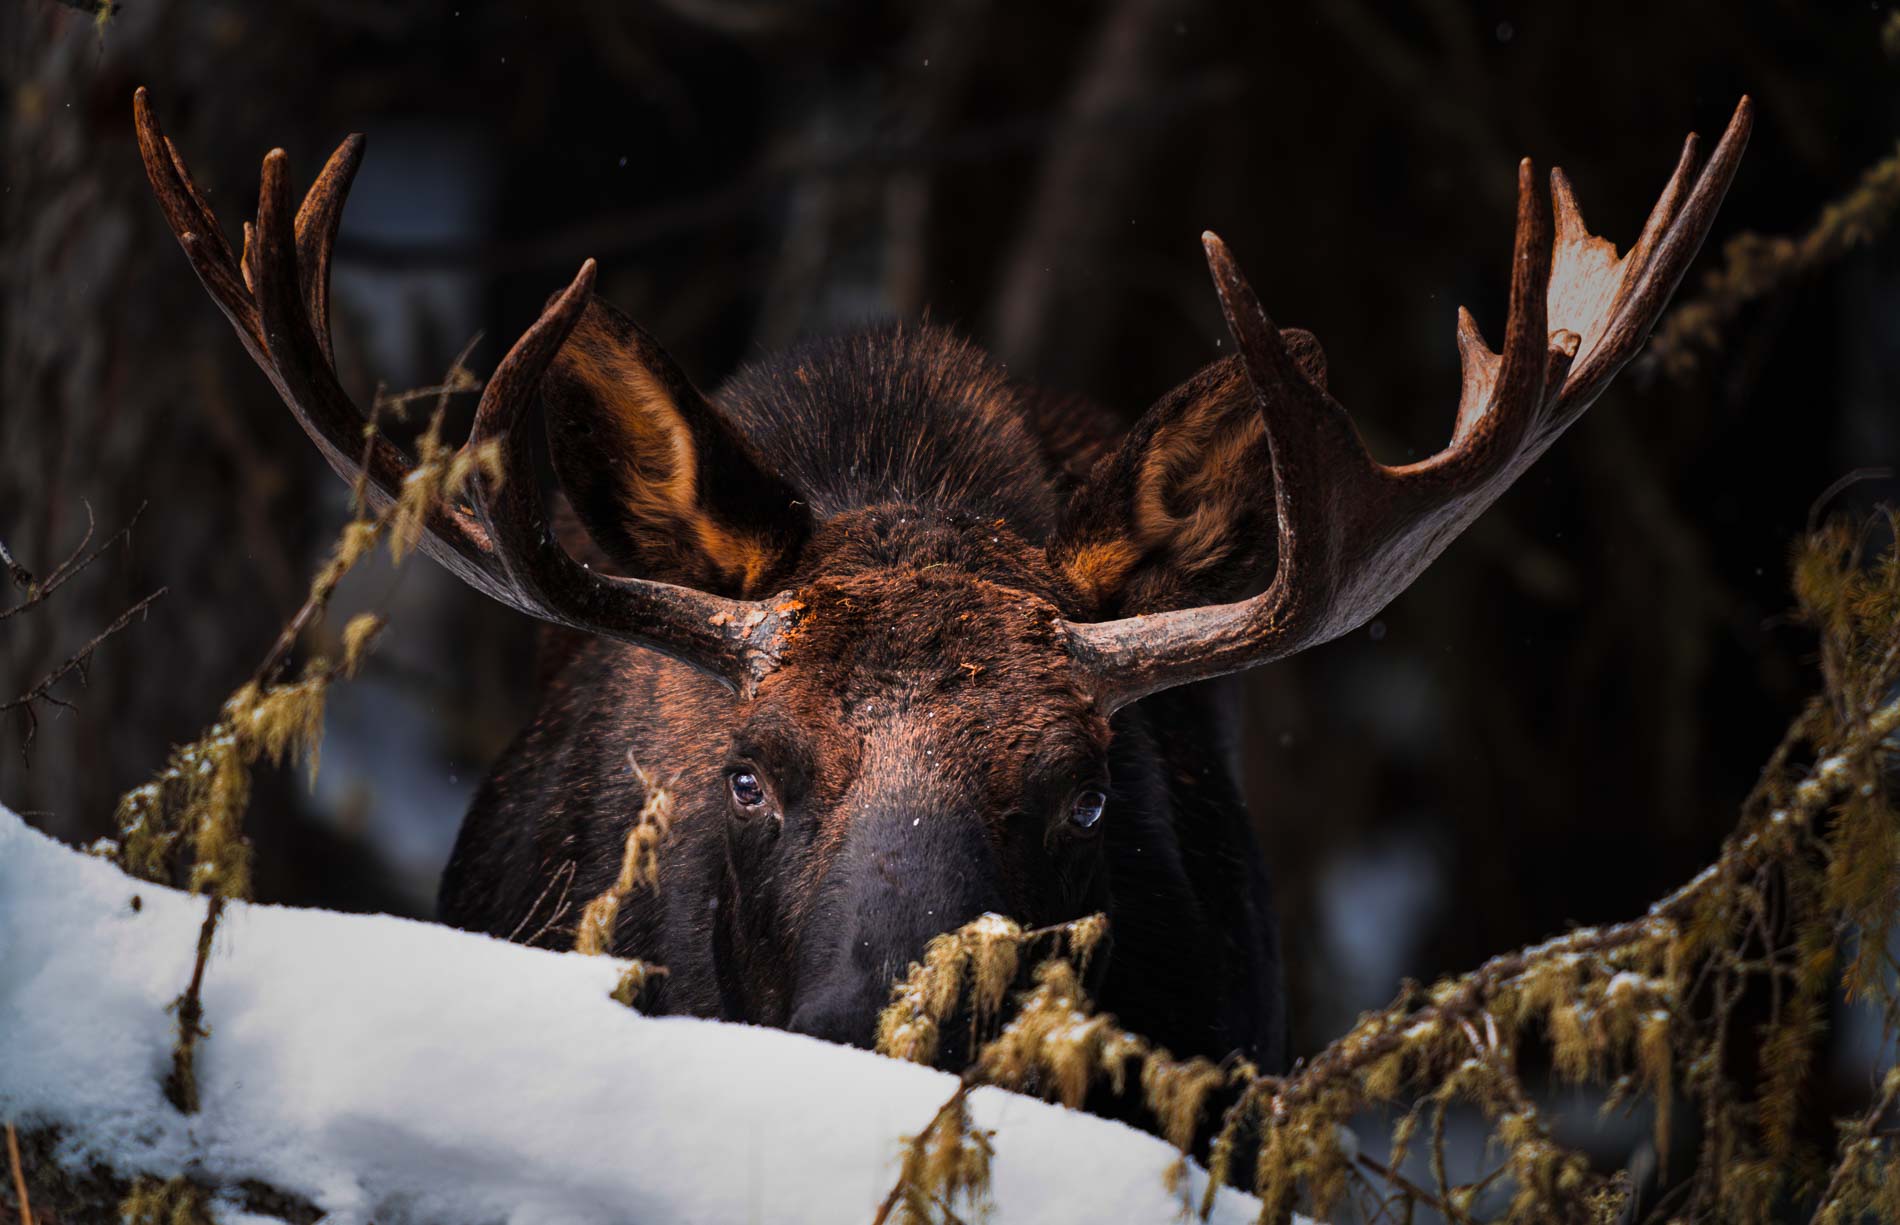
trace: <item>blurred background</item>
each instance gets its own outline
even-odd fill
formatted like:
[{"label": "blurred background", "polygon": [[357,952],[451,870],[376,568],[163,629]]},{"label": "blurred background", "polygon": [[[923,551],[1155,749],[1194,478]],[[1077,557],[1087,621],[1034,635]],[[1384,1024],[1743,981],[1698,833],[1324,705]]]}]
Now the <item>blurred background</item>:
[{"label": "blurred background", "polygon": [[[51,569],[95,518],[102,536],[139,516],[134,533],[37,613],[0,626],[0,700],[22,691],[149,590],[170,592],[102,650],[24,755],[18,711],[0,725],[0,800],[70,841],[106,834],[117,795],[147,778],[257,665],[345,515],[345,496],[198,285],[149,196],[132,137],[131,92],[142,84],[228,226],[252,212],[260,155],[281,144],[304,182],[346,132],[370,136],[336,262],[337,348],[344,384],[357,393],[433,383],[472,336],[481,373],[588,255],[602,261],[602,293],[647,325],[705,387],[753,355],[808,334],[926,313],[987,345],[1018,376],[1090,395],[1128,419],[1220,352],[1225,335],[1197,242],[1206,227],[1229,240],[1275,318],[1319,333],[1340,395],[1384,460],[1423,456],[1447,439],[1456,397],[1455,308],[1467,303],[1495,342],[1502,331],[1516,157],[1567,168],[1594,229],[1627,246],[1692,129],[1713,138],[1744,91],[1760,104],[1752,147],[1684,300],[1738,233],[1798,238],[1896,148],[1900,87],[1889,6],[1713,1],[1548,6],[1456,0],[1296,5],[1169,0],[901,5],[790,0],[124,2],[108,23],[52,0],[0,6],[6,141],[0,200],[0,541],[37,574]],[[1422,580],[1364,632],[1246,679],[1245,770],[1261,839],[1282,890],[1296,1051],[1312,1050],[1411,976],[1428,979],[1567,926],[1629,917],[1708,861],[1782,728],[1815,686],[1809,636],[1786,620],[1788,553],[1822,491],[1850,472],[1900,459],[1900,255],[1875,238],[1900,174],[1890,164],[1861,198],[1867,240],[1841,257],[1820,248],[1670,360],[1646,359]],[[261,899],[423,916],[472,787],[529,712],[536,629],[425,563],[355,574],[337,609],[386,608],[393,621],[363,680],[334,692],[319,781],[264,771],[251,821]],[[1864,1091],[1877,1037],[1841,1017],[1813,1125]],[[1900,484],[1871,478],[1831,498],[1840,510],[1900,496]]]}]

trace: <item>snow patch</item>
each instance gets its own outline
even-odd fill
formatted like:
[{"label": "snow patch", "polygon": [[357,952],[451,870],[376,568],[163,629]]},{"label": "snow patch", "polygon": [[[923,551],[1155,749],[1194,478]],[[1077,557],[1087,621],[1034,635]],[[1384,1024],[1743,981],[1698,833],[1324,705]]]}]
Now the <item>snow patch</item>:
[{"label": "snow patch", "polygon": [[[124,1174],[199,1171],[216,1182],[256,1179],[312,1200],[334,1225],[362,1222],[868,1222],[895,1176],[899,1135],[920,1129],[956,1086],[950,1075],[774,1030],[692,1019],[642,1017],[609,1000],[618,962],[530,949],[417,921],[245,904],[226,909],[203,990],[209,1037],[199,1048],[200,1114],[180,1116],[161,1093],[174,1032],[169,1006],[188,980],[203,900],[133,879],[34,831],[0,807],[0,1118],[63,1129],[74,1161],[97,1160]],[[1175,1152],[1156,1139],[1119,1124],[988,1088],[971,1096],[977,1126],[996,1129],[993,1222],[1172,1221],[1181,1206],[1162,1181]],[[1223,1189],[1213,1219],[1252,1221],[1258,1201]],[[1188,1189],[1197,1197],[1206,1176],[1193,1168]]]}]

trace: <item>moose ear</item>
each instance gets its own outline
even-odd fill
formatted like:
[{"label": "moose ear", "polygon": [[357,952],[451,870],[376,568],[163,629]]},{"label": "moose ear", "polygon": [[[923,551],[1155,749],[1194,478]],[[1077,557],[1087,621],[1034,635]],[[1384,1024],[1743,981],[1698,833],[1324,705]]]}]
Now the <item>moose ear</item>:
[{"label": "moose ear", "polygon": [[810,516],[789,485],[761,463],[755,453],[646,332],[599,297],[593,298],[542,380],[551,461],[576,515],[607,558],[630,574],[750,599],[767,593],[795,559],[810,529]]},{"label": "moose ear", "polygon": [[[1097,464],[1073,496],[1049,557],[1084,596],[1096,617],[1128,616],[1237,599],[1258,575],[1269,570],[1276,537],[1274,495],[1266,436],[1252,388],[1239,358],[1227,358],[1205,368],[1153,406]],[[1315,336],[1301,329],[1284,329],[1281,336],[1305,377],[1324,388],[1327,362]]]}]

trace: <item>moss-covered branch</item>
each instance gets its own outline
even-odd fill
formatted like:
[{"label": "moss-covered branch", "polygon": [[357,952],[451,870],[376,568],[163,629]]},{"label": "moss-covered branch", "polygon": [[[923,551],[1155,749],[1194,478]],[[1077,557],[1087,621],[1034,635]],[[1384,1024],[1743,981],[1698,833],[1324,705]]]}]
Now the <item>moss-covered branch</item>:
[{"label": "moss-covered branch", "polygon": [[[397,500],[372,515],[362,478],[354,491],[354,511],[303,600],[249,678],[226,700],[218,720],[194,741],[174,749],[166,766],[154,779],[122,796],[116,817],[120,837],[111,849],[125,871],[148,879],[178,883],[207,896],[206,915],[198,936],[190,979],[175,1004],[177,1036],[166,1092],[176,1108],[189,1113],[197,1110],[196,1050],[204,1036],[202,990],[209,957],[225,902],[250,895],[250,846],[242,831],[254,767],[266,758],[278,766],[290,760],[317,771],[325,697],[331,685],[356,673],[382,624],[372,613],[355,616],[342,630],[337,658],[311,657],[296,680],[284,680],[299,640],[321,622],[342,579],[381,542],[387,540],[393,560],[400,562],[415,546],[422,522],[434,507],[457,495],[479,468],[499,479],[493,452],[449,449],[440,438],[450,394],[478,390],[481,384],[465,367],[466,350],[439,387],[426,389],[436,406],[419,443],[419,461]],[[379,414],[406,401],[379,396],[365,431],[364,449],[374,446]]]},{"label": "moss-covered branch", "polygon": [[[1624,1220],[1632,1188],[1624,1175],[1604,1176],[1554,1139],[1518,1058],[1525,1045],[1545,1052],[1552,1082],[1605,1085],[1606,1107],[1653,1106],[1658,1150],[1667,1160],[1674,1096],[1685,1093],[1697,1106],[1702,1130],[1693,1174],[1677,1193],[1692,1219],[1760,1219],[1788,1195],[1815,1205],[1817,1223],[1900,1218],[1900,1158],[1889,1122],[1900,1094],[1900,1075],[1890,1076],[1864,1115],[1846,1124],[1832,1161],[1801,1151],[1795,1121],[1830,987],[1881,1009],[1889,1033],[1900,1032],[1889,938],[1900,910],[1900,820],[1888,791],[1888,760],[1900,741],[1900,519],[1890,515],[1864,525],[1835,523],[1810,534],[1794,560],[1799,617],[1819,635],[1822,691],[1793,722],[1743,806],[1737,827],[1708,866],[1639,916],[1496,956],[1468,973],[1404,992],[1283,1077],[1173,1058],[1092,1009],[1070,949],[1044,960],[1001,1031],[978,1046],[957,1095],[906,1148],[888,1205],[910,1221],[949,1221],[956,1202],[981,1203],[985,1164],[926,1158],[973,1142],[960,1102],[971,1084],[994,1084],[1078,1105],[1097,1083],[1121,1094],[1133,1066],[1158,1131],[1188,1154],[1209,1101],[1225,1089],[1233,1094],[1205,1150],[1212,1178],[1200,1213],[1252,1145],[1251,1185],[1272,1222],[1303,1206],[1323,1218],[1353,1189],[1372,1190],[1374,1204],[1426,1204],[1454,1220],[1475,1220],[1481,1192],[1507,1186],[1509,1220]],[[939,1028],[967,998],[976,1025],[998,1015],[1030,934],[992,915],[935,943],[896,989],[879,1036],[884,1052],[929,1062]],[[1470,1185],[1450,1182],[1445,1152],[1445,1115],[1464,1102],[1487,1118],[1501,1159]],[[1364,1160],[1347,1128],[1358,1117],[1399,1108],[1389,1163]],[[1399,1171],[1423,1127],[1435,1186],[1422,1188]],[[1738,1030],[1745,1000],[1764,1020],[1752,1036]],[[1732,1058],[1744,1037],[1755,1039],[1746,1059]]]}]

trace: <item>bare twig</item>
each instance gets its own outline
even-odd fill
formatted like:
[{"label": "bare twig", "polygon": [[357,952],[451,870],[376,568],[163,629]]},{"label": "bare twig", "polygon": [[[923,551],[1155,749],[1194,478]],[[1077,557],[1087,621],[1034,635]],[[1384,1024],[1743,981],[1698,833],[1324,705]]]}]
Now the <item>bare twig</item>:
[{"label": "bare twig", "polygon": [[39,717],[34,704],[42,702],[62,708],[70,708],[72,704],[53,694],[52,689],[72,673],[78,672],[83,685],[86,677],[86,669],[94,652],[108,639],[125,628],[134,618],[143,614],[152,603],[167,593],[168,588],[161,587],[137,602],[24,693],[0,706],[0,714],[15,710],[21,711],[26,719],[26,731],[22,746],[23,755],[29,751],[37,731]]},{"label": "bare twig", "polygon": [[1833,1171],[1812,1217],[1812,1225],[1821,1225],[1831,1217],[1844,1189],[1852,1179],[1859,1175],[1861,1163],[1873,1145],[1879,1123],[1900,1101],[1900,1074],[1890,1072],[1885,1079],[1882,1089],[1864,1114],[1844,1127],[1840,1147],[1841,1156]]},{"label": "bare twig", "polygon": [[393,410],[393,415],[399,420],[403,419],[407,405],[426,399],[434,398],[439,413],[452,395],[479,392],[483,387],[483,381],[467,368],[467,362],[484,335],[478,331],[470,339],[454,360],[441,383],[389,395],[379,385],[368,416],[372,426],[381,419],[384,412]]},{"label": "bare twig", "polygon": [[8,1157],[16,1194],[22,1225],[34,1225],[34,1218],[31,1209],[15,1125],[10,1120],[5,1126]]},{"label": "bare twig", "polygon": [[30,596],[36,584],[33,574],[18,562],[6,547],[4,541],[0,541],[0,561],[12,582]]},{"label": "bare twig", "polygon": [[193,971],[186,990],[174,1004],[177,1015],[178,1040],[173,1051],[173,1070],[166,1083],[167,1096],[182,1113],[196,1113],[199,1104],[194,1064],[196,1043],[206,1032],[203,1028],[202,986],[217,924],[226,901],[222,893],[214,891],[210,895],[205,918],[202,922],[197,942]]},{"label": "bare twig", "polygon": [[1454,1207],[1429,1190],[1408,1179],[1395,1167],[1383,1164],[1366,1154],[1360,1154],[1356,1160],[1359,1165],[1399,1189],[1404,1194],[1435,1209],[1448,1220],[1455,1220],[1458,1214]]},{"label": "bare twig", "polygon": [[87,513],[87,528],[77,546],[44,580],[38,580],[0,544],[0,562],[4,563],[10,578],[26,595],[20,604],[0,611],[0,621],[25,612],[43,602],[68,581],[84,570],[113,546],[128,538],[146,508],[143,502],[124,526],[96,548],[87,551],[96,527],[90,504],[82,502]]},{"label": "bare twig", "polygon": [[[505,939],[512,944],[517,942],[533,946],[557,924],[566,911],[568,895],[578,866],[577,860],[570,858],[552,873],[547,884],[516,926]],[[561,889],[548,918],[535,933],[524,940],[520,939],[522,933],[539,912],[541,907],[559,882]]]},{"label": "bare twig", "polygon": [[1839,477],[1817,496],[1810,506],[1807,522],[1808,535],[1812,535],[1819,531],[1824,513],[1835,498],[1848,489],[1863,482],[1891,480],[1894,475],[1894,469],[1883,466],[1870,466],[1853,469]]}]

